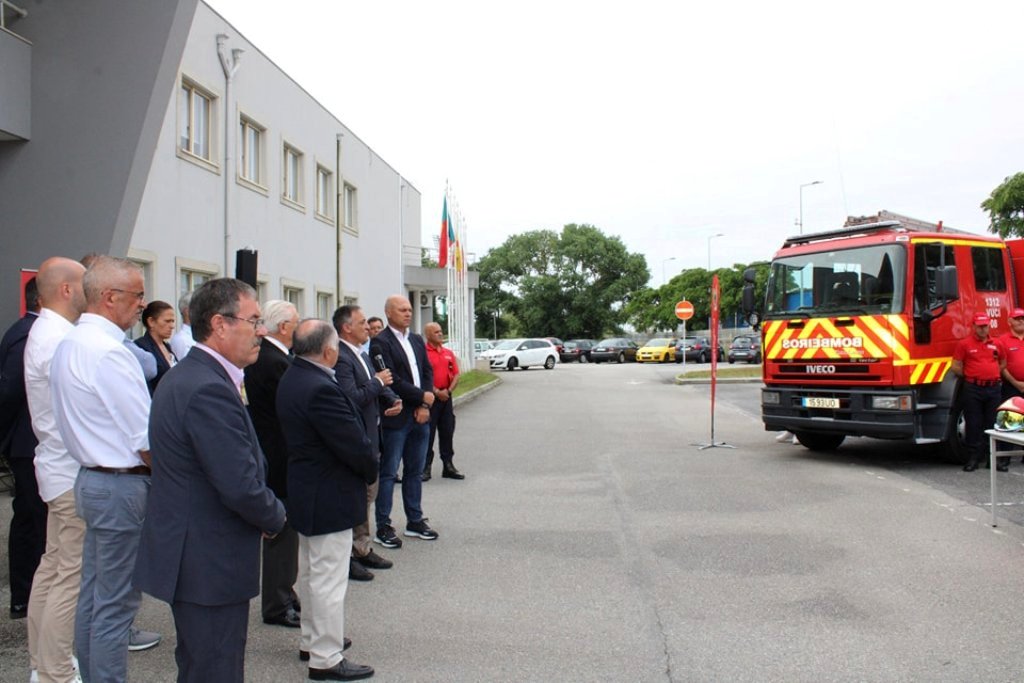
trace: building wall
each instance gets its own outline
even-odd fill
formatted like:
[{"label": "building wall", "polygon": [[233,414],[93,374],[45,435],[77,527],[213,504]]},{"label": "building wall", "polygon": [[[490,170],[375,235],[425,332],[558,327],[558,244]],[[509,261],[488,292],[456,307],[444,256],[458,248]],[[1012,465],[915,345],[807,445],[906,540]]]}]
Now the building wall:
[{"label": "building wall", "polygon": [[[353,297],[370,311],[381,312],[385,296],[402,290],[402,240],[418,252],[420,223],[420,193],[208,6],[199,3],[175,79],[162,95],[162,122],[129,254],[147,265],[151,297],[173,302],[181,292],[181,268],[205,270],[221,276],[225,271],[224,200],[227,196],[230,231],[226,273],[234,275],[235,249],[252,246],[259,254],[258,270],[266,298],[281,298],[284,285],[304,290],[300,308],[304,315],[316,315],[317,291],[331,294],[333,307]],[[214,134],[211,163],[197,162],[179,150],[179,103],[182,78],[214,97],[211,127]],[[327,220],[314,211],[317,163],[331,171],[335,191],[348,184],[356,188],[357,225],[342,229],[341,292],[337,291],[338,234],[333,218],[339,208],[334,201]],[[262,127],[262,175],[260,187],[239,179],[239,116],[245,116]],[[282,200],[284,143],[302,152],[302,207]],[[227,34],[226,49],[245,49],[225,103],[226,83],[217,52],[217,34]],[[225,150],[225,111],[228,117],[227,146]]]},{"label": "building wall", "polygon": [[17,32],[31,42],[31,140],[27,142],[0,142],[0,293],[0,321],[9,321],[18,315],[20,295],[19,270],[36,267],[44,258],[57,254],[78,258],[89,250],[124,254],[128,246],[166,104],[196,5],[196,0],[127,3],[119,0],[93,0],[89,2],[45,2],[38,0],[18,3],[29,11],[27,17],[16,22]]}]

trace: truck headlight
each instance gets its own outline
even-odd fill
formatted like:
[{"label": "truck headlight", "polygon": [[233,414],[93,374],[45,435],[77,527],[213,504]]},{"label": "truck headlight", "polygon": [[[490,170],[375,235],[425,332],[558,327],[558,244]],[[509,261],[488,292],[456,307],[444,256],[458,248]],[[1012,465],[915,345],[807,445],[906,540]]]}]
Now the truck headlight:
[{"label": "truck headlight", "polygon": [[912,409],[912,398],[908,395],[886,395],[882,396],[871,396],[871,408],[877,410],[886,410],[909,411]]},{"label": "truck headlight", "polygon": [[762,403],[770,405],[780,405],[780,393],[773,391],[762,391]]}]

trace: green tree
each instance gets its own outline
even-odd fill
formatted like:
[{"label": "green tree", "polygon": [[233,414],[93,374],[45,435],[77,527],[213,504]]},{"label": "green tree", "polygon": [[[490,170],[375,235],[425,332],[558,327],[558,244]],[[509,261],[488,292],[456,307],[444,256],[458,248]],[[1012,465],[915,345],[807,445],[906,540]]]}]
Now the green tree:
[{"label": "green tree", "polygon": [[723,324],[731,325],[732,321],[742,320],[742,300],[743,272],[750,267],[756,268],[756,291],[763,296],[770,266],[766,263],[749,265],[740,264],[710,272],[702,268],[688,269],[675,276],[667,283],[656,289],[645,288],[633,296],[627,307],[628,319],[637,330],[663,331],[674,331],[679,322],[675,315],[675,304],[684,299],[692,303],[694,307],[694,315],[687,323],[687,331],[707,330],[710,313],[710,292],[713,273],[719,275],[719,315]]},{"label": "green tree", "polygon": [[551,335],[563,338],[582,337],[599,337],[617,330],[626,319],[625,306],[629,298],[641,289],[650,276],[645,259],[642,255],[629,253],[620,238],[605,236],[596,226],[568,224],[558,233],[552,230],[537,230],[511,236],[501,245],[489,251],[479,262],[480,284],[477,294],[477,332],[492,337],[496,319],[499,337],[509,333],[534,336]]},{"label": "green tree", "polygon": [[990,220],[989,231],[997,234],[1004,239],[1011,236],[1024,237],[1024,171],[1006,179],[1003,183],[993,190],[990,196],[981,203],[981,207],[989,213]]}]

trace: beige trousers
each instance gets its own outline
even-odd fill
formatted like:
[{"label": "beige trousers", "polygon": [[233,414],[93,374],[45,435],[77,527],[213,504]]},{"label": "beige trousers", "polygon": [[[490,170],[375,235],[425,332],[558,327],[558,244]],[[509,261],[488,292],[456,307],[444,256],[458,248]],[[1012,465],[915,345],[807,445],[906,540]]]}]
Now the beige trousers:
[{"label": "beige trousers", "polygon": [[31,667],[38,670],[40,683],[66,683],[74,678],[75,674],[72,663],[75,617],[79,593],[85,523],[76,514],[73,488],[48,503],[46,549],[34,576],[30,596],[28,614],[28,642]]},{"label": "beige trousers", "polygon": [[368,496],[367,515],[367,521],[353,528],[353,550],[352,554],[354,557],[361,558],[369,554],[371,546],[370,520],[374,518],[373,509],[373,505],[376,498],[379,486],[379,477],[375,482],[367,487]]},{"label": "beige trousers", "polygon": [[352,550],[352,529],[315,536],[299,535],[299,569],[297,585],[302,607],[301,618],[301,649],[310,652],[309,667],[321,669],[331,668],[343,660],[344,618],[344,601],[348,584],[349,563]]}]

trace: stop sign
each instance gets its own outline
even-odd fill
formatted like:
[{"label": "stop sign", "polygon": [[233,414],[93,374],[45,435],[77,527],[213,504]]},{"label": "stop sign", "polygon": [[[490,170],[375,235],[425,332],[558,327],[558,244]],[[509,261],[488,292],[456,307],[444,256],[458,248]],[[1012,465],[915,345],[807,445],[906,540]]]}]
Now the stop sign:
[{"label": "stop sign", "polygon": [[675,307],[675,313],[678,319],[685,321],[693,317],[694,311],[693,303],[684,300],[677,303]]}]

